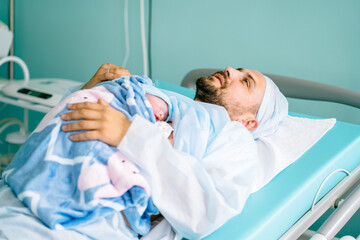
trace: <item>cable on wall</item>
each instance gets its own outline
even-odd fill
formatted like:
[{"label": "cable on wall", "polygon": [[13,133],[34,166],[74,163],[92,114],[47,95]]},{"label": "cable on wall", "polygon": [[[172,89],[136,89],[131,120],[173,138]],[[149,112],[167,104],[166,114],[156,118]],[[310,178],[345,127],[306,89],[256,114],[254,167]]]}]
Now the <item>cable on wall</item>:
[{"label": "cable on wall", "polygon": [[127,64],[130,54],[130,50],[129,33],[128,16],[128,0],[125,0],[124,3],[124,22],[125,40],[125,54],[121,67],[122,67],[126,68]]},{"label": "cable on wall", "polygon": [[[9,28],[13,33],[13,39],[10,50],[10,56],[14,56],[14,44],[15,40],[14,23],[14,0],[9,0]],[[14,79],[14,64],[13,62],[9,62],[9,79],[12,80]]]},{"label": "cable on wall", "polygon": [[149,56],[148,58],[149,60],[148,65],[149,77],[152,78],[152,53],[151,49],[152,31],[152,0],[149,0],[149,9],[148,32],[148,52]]},{"label": "cable on wall", "polygon": [[145,29],[145,25],[144,8],[144,0],[140,0],[140,8],[141,26],[141,38],[142,42],[143,60],[143,74],[147,76],[148,76],[148,59],[146,42]]}]

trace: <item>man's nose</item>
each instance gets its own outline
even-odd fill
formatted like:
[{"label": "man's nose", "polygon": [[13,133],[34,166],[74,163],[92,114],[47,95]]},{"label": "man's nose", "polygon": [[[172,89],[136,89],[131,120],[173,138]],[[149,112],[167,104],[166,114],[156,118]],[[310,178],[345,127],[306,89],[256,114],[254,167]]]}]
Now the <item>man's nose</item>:
[{"label": "man's nose", "polygon": [[235,69],[229,66],[227,68],[226,66],[225,73],[225,74],[230,81],[233,79],[236,73],[235,74]]}]

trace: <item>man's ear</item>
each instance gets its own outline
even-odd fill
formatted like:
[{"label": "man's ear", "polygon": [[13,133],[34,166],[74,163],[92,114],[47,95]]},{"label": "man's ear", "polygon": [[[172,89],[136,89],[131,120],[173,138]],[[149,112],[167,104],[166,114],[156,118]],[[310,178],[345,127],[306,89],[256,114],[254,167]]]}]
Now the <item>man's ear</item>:
[{"label": "man's ear", "polygon": [[252,117],[248,117],[246,118],[242,118],[234,119],[244,125],[249,131],[251,131],[255,130],[258,126],[259,124],[256,118]]}]

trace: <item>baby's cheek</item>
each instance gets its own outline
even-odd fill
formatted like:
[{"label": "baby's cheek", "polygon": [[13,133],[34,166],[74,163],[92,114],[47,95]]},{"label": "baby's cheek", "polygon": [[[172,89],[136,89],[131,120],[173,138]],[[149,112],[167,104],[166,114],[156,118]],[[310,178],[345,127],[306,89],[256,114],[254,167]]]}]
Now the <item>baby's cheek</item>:
[{"label": "baby's cheek", "polygon": [[164,113],[163,111],[162,117],[162,121],[166,121],[166,120],[168,116],[168,112],[166,110]]},{"label": "baby's cheek", "polygon": [[169,114],[168,110],[166,110],[164,116],[164,121],[166,121],[167,117],[168,119]]},{"label": "baby's cheek", "polygon": [[168,106],[166,102],[163,102],[162,106],[163,116],[163,121],[164,121],[168,118],[169,112]]}]

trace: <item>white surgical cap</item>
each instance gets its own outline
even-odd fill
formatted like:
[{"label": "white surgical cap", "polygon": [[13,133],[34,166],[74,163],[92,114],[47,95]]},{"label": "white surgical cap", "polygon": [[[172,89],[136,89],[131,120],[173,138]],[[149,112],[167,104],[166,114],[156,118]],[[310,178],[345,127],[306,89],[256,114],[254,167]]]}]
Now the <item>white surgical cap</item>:
[{"label": "white surgical cap", "polygon": [[264,95],[256,117],[259,123],[258,128],[250,132],[255,140],[261,137],[270,135],[276,131],[280,122],[282,121],[284,117],[288,115],[288,103],[285,97],[280,91],[276,85],[271,79],[264,75],[266,82],[266,86]]}]

